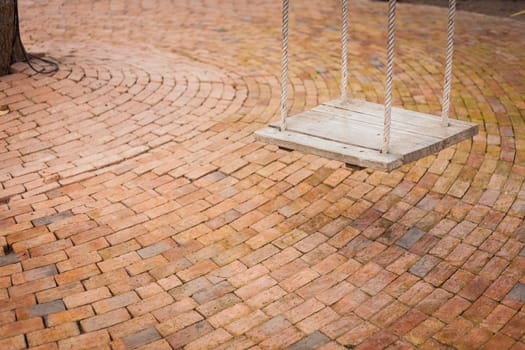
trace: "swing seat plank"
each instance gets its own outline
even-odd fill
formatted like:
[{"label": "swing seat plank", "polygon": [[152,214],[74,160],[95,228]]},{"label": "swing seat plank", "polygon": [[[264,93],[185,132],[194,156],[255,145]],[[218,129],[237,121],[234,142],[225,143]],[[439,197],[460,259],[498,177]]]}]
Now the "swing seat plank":
[{"label": "swing seat plank", "polygon": [[255,139],[284,148],[314,154],[360,167],[366,167],[389,172],[401,166],[429,155],[474,136],[478,133],[478,125],[460,120],[449,120],[449,127],[441,126],[441,118],[433,115],[397,108],[392,109],[390,153],[381,153],[383,133],[383,119],[384,107],[379,104],[357,100],[352,100],[344,103],[340,100],[333,100],[291,117],[287,118],[287,129],[282,133],[277,123],[255,132]]}]

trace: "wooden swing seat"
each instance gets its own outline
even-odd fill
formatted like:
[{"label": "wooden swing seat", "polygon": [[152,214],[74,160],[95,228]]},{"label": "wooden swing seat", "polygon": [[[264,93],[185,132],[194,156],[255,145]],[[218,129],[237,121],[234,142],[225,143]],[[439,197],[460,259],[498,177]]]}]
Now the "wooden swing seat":
[{"label": "wooden swing seat", "polygon": [[340,99],[327,102],[287,119],[286,131],[281,132],[278,122],[255,132],[255,139],[284,148],[309,153],[361,167],[366,167],[389,172],[401,166],[429,155],[474,136],[478,133],[478,125],[458,120],[448,119],[449,126],[442,126],[441,118],[433,115],[397,108],[392,109],[391,139],[389,153],[381,153],[380,145],[382,145],[384,105],[358,100],[351,100],[344,103]]}]

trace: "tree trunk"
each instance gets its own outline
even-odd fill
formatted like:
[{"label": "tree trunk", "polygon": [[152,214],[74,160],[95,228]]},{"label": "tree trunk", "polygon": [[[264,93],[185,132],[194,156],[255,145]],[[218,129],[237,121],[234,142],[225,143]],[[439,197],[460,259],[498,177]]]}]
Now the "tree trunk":
[{"label": "tree trunk", "polygon": [[23,48],[21,41],[20,43],[19,29],[16,22],[15,17],[17,10],[15,0],[0,0],[0,76],[4,75],[9,73],[9,68],[11,64],[24,59]]}]

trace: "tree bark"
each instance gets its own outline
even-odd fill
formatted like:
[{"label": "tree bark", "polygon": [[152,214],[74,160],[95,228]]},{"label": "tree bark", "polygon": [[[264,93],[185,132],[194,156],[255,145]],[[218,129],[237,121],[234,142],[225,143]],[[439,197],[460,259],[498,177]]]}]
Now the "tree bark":
[{"label": "tree bark", "polygon": [[22,43],[20,42],[19,29],[15,20],[16,8],[15,0],[0,0],[0,76],[4,75],[9,73],[9,68],[11,64],[20,61],[24,59],[24,51]]}]

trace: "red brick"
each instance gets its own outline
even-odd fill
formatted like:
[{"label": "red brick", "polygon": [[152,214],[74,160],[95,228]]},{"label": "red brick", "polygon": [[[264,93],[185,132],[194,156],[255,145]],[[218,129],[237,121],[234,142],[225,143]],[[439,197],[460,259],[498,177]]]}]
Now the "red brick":
[{"label": "red brick", "polygon": [[393,333],[399,336],[403,336],[417,326],[427,319],[427,316],[421,312],[417,310],[410,310],[394,322],[388,327]]},{"label": "red brick", "polygon": [[92,348],[97,347],[99,348],[110,342],[110,338],[107,330],[102,330],[83,334],[77,336],[62,340],[58,342],[60,349],[69,350],[84,348]]},{"label": "red brick", "polygon": [[44,290],[52,288],[56,286],[55,280],[53,276],[49,276],[51,277],[46,277],[39,279],[31,281],[18,285],[10,287],[9,290],[10,295],[22,296],[23,295],[36,293]]},{"label": "red brick", "polygon": [[337,339],[338,342],[342,344],[353,346],[357,345],[361,343],[366,339],[370,338],[374,334],[378,332],[378,328],[367,322],[365,322],[358,325],[347,332],[342,336]]},{"label": "red brick", "polygon": [[44,325],[41,318],[36,317],[30,319],[13,322],[2,326],[0,326],[0,330],[1,338],[16,336],[14,335],[26,334],[30,332],[43,329]]},{"label": "red brick", "polygon": [[111,293],[107,287],[99,287],[101,288],[94,289],[79,293],[75,294],[69,295],[63,298],[65,305],[70,309],[83,305],[92,303],[102,299],[111,298]]},{"label": "red brick", "polygon": [[188,269],[181,271],[177,273],[179,278],[180,278],[184,281],[188,281],[196,278],[208,273],[213,270],[217,268],[216,264],[209,260],[204,260],[194,265]]},{"label": "red brick", "polygon": [[[197,307],[198,305],[192,298],[186,297],[179,301],[160,309],[151,313],[155,316],[155,318],[162,322],[178,315],[179,314],[188,312]],[[129,300],[134,299],[127,295],[128,293],[124,297],[118,298],[123,300]],[[113,297],[117,298],[120,296]]]},{"label": "red brick", "polygon": [[56,341],[76,336],[80,334],[80,331],[76,323],[63,323],[63,324],[41,330],[35,331],[28,334],[27,335],[28,342],[30,346],[35,346]]},{"label": "red brick", "polygon": [[26,348],[26,344],[25,339],[23,335],[16,335],[18,336],[9,337],[4,339],[0,339],[0,348],[4,350],[15,350],[24,349]]},{"label": "red brick", "polygon": [[405,335],[405,339],[414,345],[418,346],[422,344],[429,338],[439,331],[445,325],[438,320],[434,318],[428,318],[410,331]]},{"label": "red brick", "polygon": [[485,343],[481,349],[486,350],[498,348],[496,349],[510,349],[515,342],[513,339],[503,334],[497,334],[492,338],[486,343]]},{"label": "red brick", "polygon": [[11,277],[13,285],[16,285],[43,278],[56,275],[58,272],[54,265],[48,265],[46,266],[40,267],[22,272],[13,274]]},{"label": "red brick", "polygon": [[380,293],[370,298],[364,303],[360,305],[356,308],[354,312],[359,316],[367,320],[371,318],[375,314],[384,308],[393,301],[392,297],[385,293]]},{"label": "red brick", "polygon": [[271,287],[276,284],[275,280],[268,276],[264,276],[236,290],[235,294],[245,300],[250,298],[264,290]]},{"label": "red brick", "polygon": [[225,326],[225,328],[231,335],[238,336],[245,333],[251,329],[266,321],[269,318],[262,311],[258,310],[240,318]]},{"label": "red brick", "polygon": [[77,308],[51,314],[47,316],[47,326],[54,326],[65,323],[73,322],[88,318],[94,316],[93,308],[89,305],[88,305]]},{"label": "red brick", "polygon": [[89,332],[98,330],[109,327],[114,325],[125,321],[131,318],[129,314],[126,309],[121,308],[121,309],[114,310],[101,315],[95,316],[85,319],[80,322],[81,327],[85,332]]},{"label": "red brick", "polygon": [[154,317],[150,314],[146,314],[141,316],[130,319],[121,323],[119,323],[108,328],[110,334],[113,339],[117,339],[122,338],[129,335],[138,333],[140,331],[151,327],[157,325],[157,322]]},{"label": "red brick", "polygon": [[458,343],[459,340],[475,326],[471,322],[461,317],[459,317],[441,329],[434,337],[436,339],[441,343],[453,346]]},{"label": "red brick", "polygon": [[29,270],[40,267],[53,264],[67,259],[67,255],[62,251],[58,251],[53,253],[28,259],[21,262],[24,270]]},{"label": "red brick", "polygon": [[173,299],[168,293],[164,292],[152,296],[129,306],[128,305],[128,309],[133,316],[138,316],[151,311],[156,310],[160,308],[170,304],[173,302]]},{"label": "red brick", "polygon": [[187,344],[213,331],[213,328],[205,321],[201,321],[185,328],[167,337],[166,339],[172,347],[176,348]]},{"label": "red brick", "polygon": [[277,349],[281,348],[285,348],[290,345],[301,339],[302,333],[293,327],[289,327],[278,333],[273,335],[267,339],[263,341],[260,345],[262,349],[268,348],[272,349],[273,348]]},{"label": "red brick", "polygon": [[113,283],[117,283],[128,279],[130,277],[123,268],[122,269],[114,270],[91,277],[83,282],[84,286],[88,289],[93,289],[109,285]]},{"label": "red brick", "polygon": [[309,299],[303,303],[285,312],[284,315],[292,324],[294,324],[300,321],[314,313],[322,309],[325,306],[316,299]]},{"label": "red brick", "polygon": [[449,300],[444,304],[438,310],[434,315],[434,316],[447,323],[453,320],[457,316],[467,309],[471,304],[466,300],[458,296],[455,296]]},{"label": "red brick", "polygon": [[58,286],[58,287],[39,292],[36,295],[38,302],[41,303],[49,302],[55,300],[60,299],[67,295],[78,293],[84,291],[84,289],[81,283],[77,281],[78,282],[74,282]]},{"label": "red brick", "polygon": [[296,327],[305,333],[308,334],[320,329],[325,326],[336,320],[340,319],[339,315],[329,307],[326,307],[312,315],[309,316],[296,324]]},{"label": "red brick", "polygon": [[85,266],[81,267],[61,273],[55,277],[56,280],[59,285],[62,285],[74,282],[75,281],[86,279],[89,277],[94,276],[101,272],[95,264],[90,264]]},{"label": "red brick", "polygon": [[365,305],[365,303],[370,297],[359,289],[355,288],[338,301],[332,306],[335,311],[342,315],[345,315],[349,313],[354,310],[361,305]]},{"label": "red brick", "polygon": [[492,332],[496,332],[500,330],[514,315],[516,311],[503,305],[498,305],[486,318],[486,319],[482,321],[481,325],[486,328],[492,331]]},{"label": "red brick", "polygon": [[284,289],[289,292],[293,291],[305,285],[319,277],[319,273],[313,270],[309,269],[305,269],[280,282],[280,286]]}]

